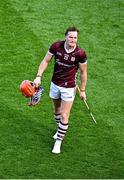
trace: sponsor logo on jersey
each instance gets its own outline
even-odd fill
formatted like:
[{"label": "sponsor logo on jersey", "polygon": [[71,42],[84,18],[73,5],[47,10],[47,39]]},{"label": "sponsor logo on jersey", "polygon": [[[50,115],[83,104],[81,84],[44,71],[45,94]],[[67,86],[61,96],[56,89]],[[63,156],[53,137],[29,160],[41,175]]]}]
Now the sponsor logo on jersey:
[{"label": "sponsor logo on jersey", "polygon": [[60,62],[60,60],[58,59],[56,59],[56,63],[63,66],[68,67],[72,67],[76,65],[73,64],[71,65]]}]

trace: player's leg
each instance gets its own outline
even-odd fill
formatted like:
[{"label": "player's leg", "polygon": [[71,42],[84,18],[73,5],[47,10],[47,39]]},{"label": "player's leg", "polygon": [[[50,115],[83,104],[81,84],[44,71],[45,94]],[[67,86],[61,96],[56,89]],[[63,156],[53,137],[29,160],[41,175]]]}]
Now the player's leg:
[{"label": "player's leg", "polygon": [[53,99],[54,109],[54,118],[56,123],[59,124],[61,117],[61,99],[60,98],[58,99]]},{"label": "player's leg", "polygon": [[73,103],[73,101],[63,101],[62,99],[61,106],[61,121],[59,123],[56,135],[55,134],[56,140],[56,141],[53,148],[52,152],[57,154],[60,153],[61,149],[61,144],[67,131],[68,127],[68,123],[70,111]]},{"label": "player's leg", "polygon": [[[62,99],[58,100],[53,99],[55,111],[57,114],[57,116],[55,116],[58,121],[59,125],[58,129],[59,128],[60,128],[68,129],[68,121],[71,108],[74,100],[75,94],[75,88],[67,88],[59,87],[59,94],[61,94],[61,98]],[[62,136],[63,138],[61,138],[61,141],[64,137],[64,136],[66,133],[67,132],[62,132],[60,133],[61,130],[58,131],[57,129],[57,132],[53,137],[55,139],[57,139],[57,135],[58,133],[58,136]],[[60,139],[60,137],[58,138]]]},{"label": "player's leg", "polygon": [[62,99],[61,104],[61,119],[58,126],[57,133],[57,138],[55,138],[62,141],[63,140],[68,128],[68,124],[70,112],[71,108],[73,104],[73,101],[63,101]]},{"label": "player's leg", "polygon": [[60,95],[60,91],[58,87],[59,86],[57,86],[53,83],[51,81],[50,91],[49,96],[52,98],[54,107],[54,118],[56,123],[58,124],[60,122],[60,118],[61,110],[60,111],[61,107],[61,102]]},{"label": "player's leg", "polygon": [[[65,88],[57,86],[53,83],[51,83],[50,93],[50,97],[53,99],[55,111],[56,113],[60,113],[61,114],[60,117],[60,121],[58,125],[56,137],[54,136],[56,140],[55,145],[54,143],[54,147],[52,151],[54,153],[60,153],[61,144],[67,131],[68,127],[68,121],[71,108],[74,100],[75,94],[75,88]],[[60,101],[58,100],[59,98],[60,100]]]}]

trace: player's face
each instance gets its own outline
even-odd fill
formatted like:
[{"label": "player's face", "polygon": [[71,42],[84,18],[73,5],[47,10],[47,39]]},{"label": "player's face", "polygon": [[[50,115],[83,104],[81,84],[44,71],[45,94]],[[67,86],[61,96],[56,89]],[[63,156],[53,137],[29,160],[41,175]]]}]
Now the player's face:
[{"label": "player's face", "polygon": [[68,32],[68,33],[65,37],[66,42],[69,47],[73,48],[76,44],[78,39],[78,35],[77,31],[72,31]]}]

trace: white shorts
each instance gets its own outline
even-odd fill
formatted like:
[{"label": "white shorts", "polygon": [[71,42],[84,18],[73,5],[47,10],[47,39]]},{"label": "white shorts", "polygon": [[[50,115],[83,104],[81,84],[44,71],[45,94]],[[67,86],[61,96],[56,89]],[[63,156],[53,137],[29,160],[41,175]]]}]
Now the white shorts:
[{"label": "white shorts", "polygon": [[59,99],[60,98],[65,101],[73,101],[75,97],[76,92],[76,88],[75,87],[73,88],[68,88],[62,87],[55,85],[52,81],[51,83],[49,96],[53,99]]}]

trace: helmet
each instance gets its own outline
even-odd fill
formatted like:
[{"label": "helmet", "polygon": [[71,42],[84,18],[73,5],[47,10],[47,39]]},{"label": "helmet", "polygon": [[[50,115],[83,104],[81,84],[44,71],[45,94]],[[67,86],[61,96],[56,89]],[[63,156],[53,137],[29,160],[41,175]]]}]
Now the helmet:
[{"label": "helmet", "polygon": [[22,83],[20,85],[20,90],[25,97],[32,97],[35,93],[36,90],[34,86],[33,88],[33,83],[32,82],[28,80],[26,80],[22,81]]}]

